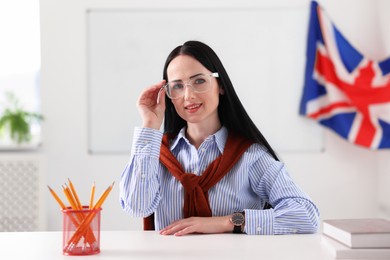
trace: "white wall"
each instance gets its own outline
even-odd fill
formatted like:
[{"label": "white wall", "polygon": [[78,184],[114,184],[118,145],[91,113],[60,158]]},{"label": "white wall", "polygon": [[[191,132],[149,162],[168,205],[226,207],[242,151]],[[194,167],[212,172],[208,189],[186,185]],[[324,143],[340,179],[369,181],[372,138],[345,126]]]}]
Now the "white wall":
[{"label": "white wall", "polygon": [[[46,119],[43,126],[43,146],[38,152],[45,160],[46,183],[59,191],[62,184],[69,178],[74,182],[81,198],[88,198],[91,183],[96,180],[98,194],[113,181],[119,182],[120,176],[129,156],[125,154],[109,154],[89,155],[88,150],[87,86],[86,13],[87,8],[155,8],[167,6],[203,7],[214,6],[228,7],[267,6],[275,7],[288,5],[295,6],[309,5],[309,0],[279,1],[245,1],[222,0],[206,1],[144,0],[140,1],[96,0],[85,1],[71,0],[41,0],[42,86],[42,110]],[[390,184],[389,151],[375,152],[351,145],[329,131],[325,131],[325,150],[320,152],[285,152],[280,154],[294,178],[312,197],[320,209],[322,218],[347,217],[368,217],[383,216],[390,217],[390,195],[387,188]],[[375,59],[384,58],[390,55],[390,50],[384,43],[390,43],[390,35],[384,25],[390,23],[386,10],[390,11],[390,3],[385,1],[361,0],[324,0],[320,2],[342,32],[366,55]],[[119,205],[118,185],[116,185],[105,203],[102,215],[102,229],[108,230],[127,229],[141,229],[141,219],[133,219],[124,214]],[[49,230],[61,230],[61,215],[56,203],[48,192],[46,197],[48,226]]]},{"label": "white wall", "polygon": [[[389,152],[383,152],[378,155],[378,180],[377,178],[378,186],[378,197],[380,216],[389,218],[390,214],[390,167]],[[378,13],[379,17],[378,21],[381,25],[381,34],[383,38],[383,42],[384,50],[383,52],[388,58],[390,53],[390,35],[388,29],[386,25],[390,24],[390,19],[388,13],[390,10],[390,1],[384,0],[380,0],[378,4]]]}]

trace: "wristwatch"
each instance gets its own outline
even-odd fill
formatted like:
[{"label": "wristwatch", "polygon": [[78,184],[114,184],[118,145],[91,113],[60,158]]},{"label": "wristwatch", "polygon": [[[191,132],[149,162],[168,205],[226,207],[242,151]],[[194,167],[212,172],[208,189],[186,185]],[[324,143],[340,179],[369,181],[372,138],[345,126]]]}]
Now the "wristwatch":
[{"label": "wristwatch", "polygon": [[234,226],[233,233],[243,233],[243,226],[245,222],[245,213],[244,211],[242,212],[234,212],[230,220],[231,222]]}]

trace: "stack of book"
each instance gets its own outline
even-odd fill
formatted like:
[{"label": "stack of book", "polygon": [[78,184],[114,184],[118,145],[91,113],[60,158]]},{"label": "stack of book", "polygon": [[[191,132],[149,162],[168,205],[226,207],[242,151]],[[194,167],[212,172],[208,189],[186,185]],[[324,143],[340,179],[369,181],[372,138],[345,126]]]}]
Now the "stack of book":
[{"label": "stack of book", "polygon": [[335,259],[390,259],[390,221],[385,219],[329,219],[323,221],[323,231],[322,242],[329,250]]}]

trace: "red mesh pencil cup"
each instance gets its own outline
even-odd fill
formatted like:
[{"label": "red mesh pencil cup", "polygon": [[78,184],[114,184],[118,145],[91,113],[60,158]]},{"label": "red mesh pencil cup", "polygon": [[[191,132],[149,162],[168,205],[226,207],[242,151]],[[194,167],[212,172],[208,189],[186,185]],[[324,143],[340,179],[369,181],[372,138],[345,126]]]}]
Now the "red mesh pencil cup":
[{"label": "red mesh pencil cup", "polygon": [[100,218],[101,208],[97,209],[91,209],[87,206],[83,206],[82,210],[74,210],[70,208],[62,210],[63,214],[63,255],[91,255],[100,253]]}]

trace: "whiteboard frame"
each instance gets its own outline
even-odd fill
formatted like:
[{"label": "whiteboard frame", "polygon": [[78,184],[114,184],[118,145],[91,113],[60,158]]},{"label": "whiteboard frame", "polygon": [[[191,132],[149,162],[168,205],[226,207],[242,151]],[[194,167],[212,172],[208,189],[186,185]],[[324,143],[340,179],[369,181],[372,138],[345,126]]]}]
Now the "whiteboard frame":
[{"label": "whiteboard frame", "polygon": [[[141,8],[122,10],[91,9],[87,11],[88,97],[88,149],[91,154],[112,153],[129,153],[134,127],[140,125],[141,121],[135,106],[136,99],[143,88],[153,84],[161,79],[163,64],[168,53],[176,46],[183,43],[187,36],[179,37],[165,28],[181,20],[194,21],[196,17],[215,17],[219,22],[224,21],[225,25],[208,27],[207,35],[200,35],[197,39],[206,41],[217,52],[229,75],[243,104],[254,121],[277,152],[312,152],[324,150],[324,134],[322,128],[312,121],[298,115],[300,97],[303,87],[308,13],[306,6],[292,7],[279,6],[275,8],[264,7],[248,8]],[[234,54],[236,47],[242,47],[250,42],[254,42],[261,45],[257,51],[262,55],[250,55],[256,51],[244,49]],[[229,32],[234,30],[242,35],[230,39],[229,44],[216,40],[221,38]],[[272,27],[279,33],[274,33],[269,41],[253,35],[256,30],[259,35],[267,34],[267,28]],[[247,87],[254,82],[263,87],[275,83],[273,93],[270,92],[270,88],[262,87],[255,92]],[[121,41],[132,42],[137,39],[132,47],[142,48],[133,52],[122,45],[114,45]],[[130,56],[136,57],[136,53],[141,55],[135,59],[139,65],[145,63],[137,72],[134,65],[127,63]],[[161,48],[157,48],[163,41],[161,35],[172,35],[172,42]],[[233,27],[258,21],[262,26],[252,25],[238,29]],[[191,27],[183,22],[175,30],[181,32]],[[274,50],[273,57],[266,57],[267,62],[261,62],[272,47]],[[279,21],[272,18],[274,14],[279,14],[280,25],[274,25]],[[154,24],[161,20],[160,27],[154,29],[149,26]],[[159,39],[154,46],[147,36]],[[127,78],[126,73],[131,74],[131,68],[136,79]],[[263,73],[259,76],[253,66],[258,66]],[[111,105],[102,107],[104,102],[111,98]],[[282,75],[288,77],[288,81],[279,75],[278,70],[283,70]],[[125,91],[115,95],[116,87]],[[171,17],[173,13],[173,22],[161,17]],[[118,121],[109,121],[119,114]],[[289,14],[292,22],[283,17]],[[107,89],[111,81],[115,81],[110,87],[115,89]],[[128,79],[129,89],[123,84]],[[272,75],[274,81],[270,82],[268,75]],[[113,108],[112,112],[104,114],[106,110]],[[128,95],[128,105],[126,99],[120,99]],[[141,31],[153,30],[148,34]],[[106,51],[111,40],[112,46]],[[135,86],[135,90],[129,90],[131,86]],[[264,97],[257,100],[253,96]],[[231,18],[232,24],[226,24]],[[237,67],[237,63],[246,65]],[[103,93],[97,98],[97,92]],[[120,140],[114,139],[121,135]],[[145,50],[150,50],[150,56]],[[256,108],[260,103],[261,109]]]}]

